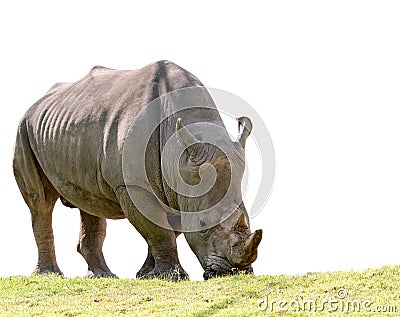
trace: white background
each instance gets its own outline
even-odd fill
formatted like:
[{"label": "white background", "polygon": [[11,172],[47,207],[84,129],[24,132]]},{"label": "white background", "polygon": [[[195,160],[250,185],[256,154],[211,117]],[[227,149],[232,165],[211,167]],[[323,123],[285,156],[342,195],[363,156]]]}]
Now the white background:
[{"label": "white background", "polygon": [[[95,1],[3,1],[0,5],[1,56],[0,61],[1,153],[0,160],[0,276],[29,275],[35,266],[37,253],[30,225],[30,214],[20,195],[12,174],[11,162],[17,124],[25,111],[55,82],[77,80],[97,64],[113,68],[128,69],[140,68],[159,59],[170,59],[195,74],[205,85],[229,91],[241,97],[256,109],[267,125],[275,146],[277,167],[274,190],[263,212],[251,220],[253,229],[261,228],[265,231],[258,258],[254,265],[256,274],[295,274],[313,271],[325,271],[374,267],[386,264],[400,264],[399,241],[400,183],[399,111],[400,103],[400,6],[397,1],[263,1],[256,2],[214,1],[150,1],[145,4],[117,1]],[[108,221],[109,227],[104,250],[110,268],[120,277],[133,277],[146,257],[146,244],[128,221]],[[78,212],[57,204],[54,216],[54,225],[58,263],[66,276],[84,276],[87,265],[75,251],[79,226]],[[202,270],[194,255],[180,236],[179,251],[181,262],[193,279],[201,279]],[[253,187],[259,174],[255,155],[247,153]],[[247,196],[246,201],[249,210],[252,204]]]}]

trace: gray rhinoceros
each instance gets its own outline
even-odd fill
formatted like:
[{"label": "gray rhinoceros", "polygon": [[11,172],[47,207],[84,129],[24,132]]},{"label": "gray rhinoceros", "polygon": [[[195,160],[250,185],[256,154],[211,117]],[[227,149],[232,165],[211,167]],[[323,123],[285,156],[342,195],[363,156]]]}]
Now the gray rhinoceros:
[{"label": "gray rhinoceros", "polygon": [[[159,61],[138,70],[121,71],[96,66],[84,77],[76,82],[56,84],[26,112],[19,125],[14,154],[13,167],[16,180],[23,197],[31,212],[32,226],[38,250],[38,260],[35,273],[61,273],[56,260],[52,227],[52,210],[58,198],[66,206],[79,208],[81,217],[80,233],[77,250],[88,263],[88,277],[114,277],[103,258],[102,247],[106,232],[106,219],[128,219],[148,243],[147,259],[137,274],[139,278],[167,277],[175,279],[188,277],[178,261],[176,238],[183,230],[186,240],[205,270],[203,278],[228,274],[237,271],[252,272],[251,264],[255,261],[262,234],[260,229],[251,234],[247,212],[242,202],[241,181],[244,170],[244,145],[252,128],[250,119],[243,117],[239,118],[239,133],[237,141],[232,141],[227,133],[219,133],[219,137],[234,153],[235,162],[228,161],[223,150],[204,141],[208,131],[204,129],[193,133],[188,128],[190,124],[202,122],[213,123],[225,129],[216,107],[211,98],[206,98],[199,102],[207,103],[206,107],[196,107],[175,111],[167,105],[160,103],[159,113],[167,114],[167,119],[157,126],[146,147],[146,169],[151,191],[140,185],[141,180],[128,186],[124,180],[123,161],[123,148],[130,127],[149,103],[168,93],[189,87],[203,87],[200,81],[192,74],[171,62]],[[182,152],[179,162],[166,162],[166,166],[178,164],[182,179],[189,184],[196,184],[199,180],[204,166],[211,166],[216,172],[215,185],[208,193],[197,197],[188,197],[175,191],[165,181],[161,166],[161,153],[166,143],[174,135],[171,146]],[[165,206],[191,214],[209,207],[226,194],[228,185],[232,187],[228,198],[229,204],[213,214],[220,220],[207,226],[200,218],[199,230],[186,230],[179,224],[180,216],[169,212]],[[142,212],[143,208],[151,211],[164,225],[152,220]],[[134,148],[144,142],[139,136],[130,138]]]}]

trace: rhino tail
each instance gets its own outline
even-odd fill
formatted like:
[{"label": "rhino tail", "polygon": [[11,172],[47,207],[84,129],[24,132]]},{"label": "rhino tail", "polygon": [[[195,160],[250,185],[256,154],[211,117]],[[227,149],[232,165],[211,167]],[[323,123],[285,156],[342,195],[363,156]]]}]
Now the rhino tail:
[{"label": "rhino tail", "polygon": [[26,203],[31,209],[52,208],[59,196],[59,195],[45,175],[33,151],[29,140],[29,136],[26,119],[23,119],[19,125],[14,149],[13,166],[13,170],[16,181],[22,195]]}]

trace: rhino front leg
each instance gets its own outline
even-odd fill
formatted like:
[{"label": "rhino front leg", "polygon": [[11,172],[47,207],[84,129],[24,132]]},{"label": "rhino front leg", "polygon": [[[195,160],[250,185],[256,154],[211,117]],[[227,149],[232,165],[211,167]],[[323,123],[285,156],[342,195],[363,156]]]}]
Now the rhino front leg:
[{"label": "rhino front leg", "polygon": [[181,279],[187,279],[188,275],[184,270],[181,265],[178,258],[176,242],[176,236],[174,231],[164,228],[168,226],[168,222],[167,215],[152,194],[141,188],[140,187],[130,188],[136,192],[132,195],[141,199],[140,205],[142,209],[144,207],[149,211],[156,213],[159,217],[159,221],[163,223],[163,227],[159,226],[148,219],[138,210],[132,201],[130,196],[125,188],[121,188],[117,191],[117,195],[123,210],[126,216],[147,242],[148,246],[148,255],[144,264],[141,269],[137,274],[137,278],[164,278],[176,280]]},{"label": "rhino front leg", "polygon": [[88,264],[88,271],[86,277],[118,277],[111,272],[107,265],[103,255],[102,248],[106,233],[106,219],[91,215],[81,210],[80,210],[81,220],[79,239],[77,247],[77,251],[81,254]]},{"label": "rhino front leg", "polygon": [[[146,259],[140,270],[137,272],[136,277],[139,278],[144,278],[146,275],[147,274],[153,270],[155,266],[155,261],[150,249],[150,247],[149,246],[148,251],[147,257]],[[178,237],[178,235],[182,232],[175,232],[175,236]]]},{"label": "rhino front leg", "polygon": [[152,271],[155,267],[155,261],[153,256],[151,253],[150,247],[149,246],[148,251],[147,257],[146,259],[140,270],[137,272],[136,277],[137,278],[145,278],[148,273]]}]

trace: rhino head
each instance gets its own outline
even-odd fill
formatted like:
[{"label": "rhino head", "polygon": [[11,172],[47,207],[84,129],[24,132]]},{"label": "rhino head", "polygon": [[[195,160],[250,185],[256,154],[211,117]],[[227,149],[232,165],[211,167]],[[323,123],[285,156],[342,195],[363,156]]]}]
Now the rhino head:
[{"label": "rhino head", "polygon": [[[204,194],[190,196],[178,195],[178,203],[181,209],[190,212],[186,213],[197,215],[193,218],[198,230],[190,230],[185,232],[185,238],[205,271],[203,275],[204,279],[216,276],[228,275],[237,272],[253,273],[251,265],[257,258],[257,249],[262,237],[262,230],[250,231],[249,218],[242,200],[241,185],[245,167],[245,143],[252,130],[252,124],[249,118],[241,116],[238,120],[239,133],[236,141],[232,141],[227,133],[221,132],[216,138],[223,139],[225,149],[230,149],[230,154],[211,144],[200,139],[189,131],[182,123],[181,119],[177,119],[176,130],[177,136],[185,148],[186,156],[182,155],[180,165],[180,173],[183,180],[190,185],[199,184],[202,180],[213,179],[213,187]],[[206,209],[209,213],[202,213]],[[223,204],[217,204],[223,200]]]}]

